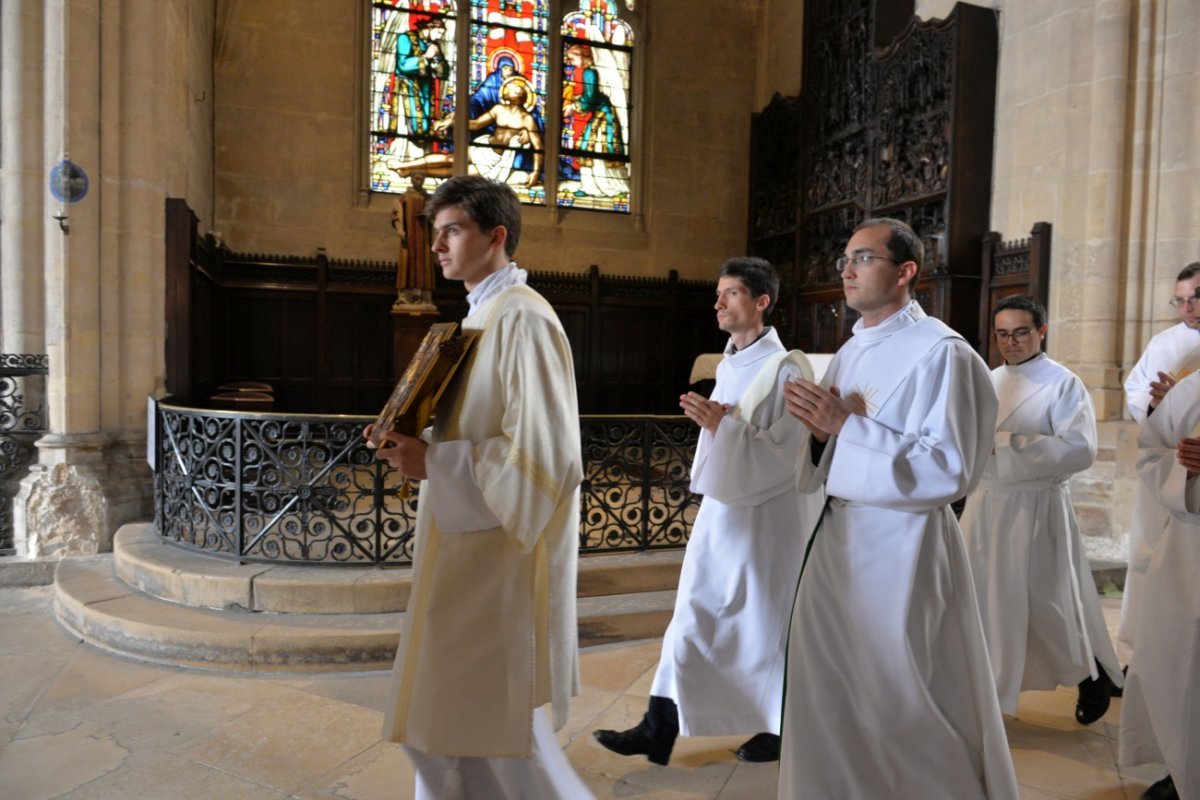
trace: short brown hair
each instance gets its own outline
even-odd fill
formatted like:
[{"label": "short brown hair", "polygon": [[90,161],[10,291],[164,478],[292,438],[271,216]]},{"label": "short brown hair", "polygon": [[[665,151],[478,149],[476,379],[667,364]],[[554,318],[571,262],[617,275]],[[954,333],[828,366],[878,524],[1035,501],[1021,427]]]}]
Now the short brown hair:
[{"label": "short brown hair", "polygon": [[1200,273],[1200,262],[1193,262],[1184,267],[1178,275],[1176,281],[1177,283],[1183,281],[1188,280]]},{"label": "short brown hair", "polygon": [[441,210],[447,207],[459,207],[485,234],[502,225],[506,230],[505,251],[511,260],[519,241],[521,230],[521,211],[519,199],[509,186],[480,176],[456,176],[443,181],[430,197],[421,214],[426,220],[433,221]]}]

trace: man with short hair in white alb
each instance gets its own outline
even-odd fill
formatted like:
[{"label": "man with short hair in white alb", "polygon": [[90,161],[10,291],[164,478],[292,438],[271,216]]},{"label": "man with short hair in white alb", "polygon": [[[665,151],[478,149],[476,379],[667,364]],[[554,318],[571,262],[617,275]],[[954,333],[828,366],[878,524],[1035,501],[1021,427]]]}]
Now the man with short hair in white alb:
[{"label": "man with short hair in white alb", "polygon": [[801,489],[824,489],[830,500],[813,536],[795,600],[789,640],[779,800],[914,798],[925,800],[1017,800],[1018,791],[988,657],[965,548],[950,504],[971,491],[982,474],[995,437],[996,396],[985,364],[961,336],[924,312],[910,293],[920,274],[924,245],[908,225],[894,219],[870,219],[858,225],[838,262],[847,306],[861,313],[850,340],[838,350],[821,385],[795,381],[787,384],[788,410],[810,430],[799,454]]},{"label": "man with short hair in white alb", "polygon": [[1041,351],[1048,329],[1045,308],[1031,297],[1019,295],[1002,298],[993,311],[993,332],[1005,362],[990,374],[999,399],[995,444],[978,488],[968,498],[961,522],[1002,711],[1015,716],[1021,690],[1054,690],[1058,685],[1078,686],[1075,720],[1085,725],[1098,721],[1109,708],[1112,688],[1122,686],[1122,675],[1109,635],[1071,501],[1069,477],[1092,466],[1097,450],[1097,430],[1092,402],[1083,382],[1074,374]]},{"label": "man with short hair in white alb", "polygon": [[429,442],[388,431],[377,455],[406,477],[423,480],[416,524],[412,589],[385,710],[384,739],[402,743],[416,770],[416,800],[573,800],[593,797],[566,759],[554,733],[566,723],[569,703],[579,686],[576,609],[579,491],[583,471],[572,350],[553,307],[526,284],[526,273],[511,260],[521,232],[521,205],[510,187],[474,175],[444,180],[430,198],[423,212],[432,219],[433,249],[445,278],[464,282],[470,310],[462,325],[480,336],[441,403]]},{"label": "man with short hair in white alb", "polygon": [[[1153,413],[1166,394],[1176,382],[1200,367],[1200,302],[1195,295],[1200,286],[1200,262],[1193,262],[1184,267],[1177,276],[1170,302],[1180,319],[1178,323],[1152,337],[1144,352],[1130,372],[1124,384],[1129,412],[1140,425]],[[1130,662],[1139,612],[1137,608],[1150,557],[1167,519],[1161,505],[1153,500],[1144,484],[1139,483],[1135,497],[1129,543],[1129,554],[1118,633],[1115,645],[1118,657],[1126,664]]]}]

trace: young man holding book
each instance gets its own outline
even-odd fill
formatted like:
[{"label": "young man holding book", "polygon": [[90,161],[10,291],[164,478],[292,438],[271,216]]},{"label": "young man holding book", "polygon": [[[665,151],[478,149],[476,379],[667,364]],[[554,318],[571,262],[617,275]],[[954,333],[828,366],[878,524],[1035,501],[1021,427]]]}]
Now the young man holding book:
[{"label": "young man holding book", "polygon": [[585,798],[592,797],[563,754],[553,731],[565,724],[570,697],[579,691],[575,600],[579,496],[582,468],[572,351],[554,310],[540,295],[525,285],[526,275],[512,260],[521,228],[519,201],[508,186],[470,175],[443,181],[424,209],[432,221],[433,249],[445,277],[465,283],[470,309],[462,327],[481,334],[439,406],[436,422],[427,441],[388,432],[378,454],[406,477],[423,481],[415,537],[413,586],[386,711],[384,738],[403,743],[417,770],[417,798]]}]

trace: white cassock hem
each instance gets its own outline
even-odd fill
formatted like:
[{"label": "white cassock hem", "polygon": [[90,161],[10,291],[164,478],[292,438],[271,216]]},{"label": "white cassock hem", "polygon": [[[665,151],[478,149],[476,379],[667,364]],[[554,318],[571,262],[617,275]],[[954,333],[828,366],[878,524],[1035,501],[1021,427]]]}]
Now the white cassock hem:
[{"label": "white cassock hem", "polygon": [[545,708],[541,707],[534,710],[532,754],[529,759],[436,756],[427,754],[409,745],[402,745],[416,772],[415,800],[526,800],[530,798],[541,800],[594,800],[594,796],[571,766],[558,742]]}]

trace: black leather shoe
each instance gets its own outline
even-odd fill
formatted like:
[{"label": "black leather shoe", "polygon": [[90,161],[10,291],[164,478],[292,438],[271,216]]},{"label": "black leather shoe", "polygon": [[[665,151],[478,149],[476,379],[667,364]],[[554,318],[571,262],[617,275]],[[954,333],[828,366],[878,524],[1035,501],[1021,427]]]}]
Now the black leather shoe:
[{"label": "black leather shoe", "polygon": [[780,736],[763,732],[755,735],[740,746],[735,753],[739,761],[752,762],[769,762],[778,761],[780,757]]},{"label": "black leather shoe", "polygon": [[600,745],[623,756],[645,755],[652,763],[667,766],[674,743],[674,736],[666,740],[655,739],[646,734],[639,726],[624,731],[604,730],[595,730],[592,735]]},{"label": "black leather shoe", "polygon": [[1079,693],[1075,713],[1076,720],[1083,725],[1089,725],[1100,719],[1108,711],[1113,683],[1103,668],[1099,667],[1099,675],[1096,679],[1088,678],[1079,684]]},{"label": "black leather shoe", "polygon": [[1150,786],[1142,796],[1142,800],[1179,800],[1180,797],[1173,782],[1172,776],[1168,775],[1167,777]]}]

